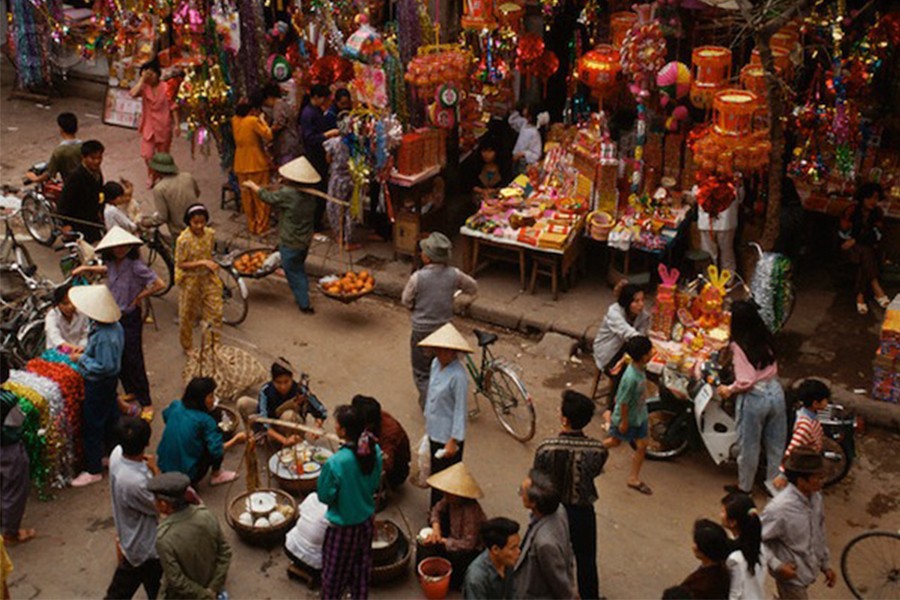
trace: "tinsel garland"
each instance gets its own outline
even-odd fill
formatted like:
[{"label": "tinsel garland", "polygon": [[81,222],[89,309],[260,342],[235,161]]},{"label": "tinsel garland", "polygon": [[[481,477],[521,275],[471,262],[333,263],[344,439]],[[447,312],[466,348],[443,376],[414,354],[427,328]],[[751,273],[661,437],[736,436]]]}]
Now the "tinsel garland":
[{"label": "tinsel garland", "polygon": [[70,355],[60,351],[55,348],[54,348],[43,351],[40,358],[49,362],[60,363],[65,365],[80,373],[80,365],[71,359]]},{"label": "tinsel garland", "polygon": [[339,55],[343,52],[344,44],[344,34],[338,26],[334,18],[335,12],[335,8],[331,0],[313,0],[312,3],[314,18],[316,19],[318,27],[323,32],[326,37],[326,42],[333,52]]},{"label": "tinsel garland", "polygon": [[19,82],[22,87],[29,89],[49,84],[50,78],[48,46],[50,38],[42,33],[40,24],[35,18],[36,8],[34,4],[28,0],[10,0],[11,11],[12,39],[15,49],[12,56],[16,63],[16,70]]},{"label": "tinsel garland", "polygon": [[403,64],[397,52],[396,44],[389,40],[385,44],[387,55],[383,65],[386,78],[390,112],[395,113],[402,124],[409,124],[409,111],[407,103]]},{"label": "tinsel garland", "polygon": [[30,412],[36,416],[38,429],[34,433],[44,431],[44,445],[32,443],[35,450],[33,455],[30,447],[26,444],[31,462],[30,469],[30,475],[43,499],[49,494],[49,487],[56,479],[55,464],[54,460],[57,454],[54,442],[50,435],[51,431],[50,425],[51,421],[49,407],[43,396],[31,388],[13,380],[13,375],[22,371],[11,371],[9,380],[2,384],[2,388],[16,395],[19,399],[20,405],[24,404],[32,406],[30,410],[25,407],[26,415]]},{"label": "tinsel garland", "polygon": [[37,490],[40,499],[45,501],[52,498],[49,491],[49,481],[47,465],[45,460],[46,440],[41,432],[40,414],[31,402],[8,389],[0,389],[0,394],[8,395],[15,400],[25,417],[20,429],[20,438],[24,445],[29,459],[29,477]]},{"label": "tinsel garland", "polygon": [[422,46],[422,22],[419,17],[420,0],[399,0],[396,8],[397,14],[399,45],[399,52],[400,58],[403,64],[407,64],[415,54],[418,48]]},{"label": "tinsel garland", "polygon": [[241,47],[237,55],[238,72],[243,76],[242,84],[239,88],[242,95],[248,96],[260,89],[260,74],[265,71],[266,50],[267,46],[265,31],[265,19],[262,10],[262,3],[255,0],[239,0],[238,9],[240,17]]},{"label": "tinsel garland", "polygon": [[84,380],[75,370],[64,364],[51,362],[41,359],[33,359],[25,365],[30,372],[39,375],[55,382],[61,393],[59,428],[65,437],[65,444],[61,447],[62,453],[60,459],[59,471],[62,478],[66,482],[75,475],[76,467],[81,461],[83,457],[82,422],[82,407],[84,399]]},{"label": "tinsel garland", "polygon": [[760,315],[765,323],[772,333],[777,333],[781,328],[789,314],[793,301],[793,291],[791,283],[791,264],[788,258],[778,253],[764,253],[757,263],[751,283],[751,293],[758,306]]},{"label": "tinsel garland", "polygon": [[[42,406],[46,406],[46,421],[42,419],[41,423],[47,442],[45,453],[45,460],[48,473],[48,484],[63,488],[73,475],[74,465],[62,391],[55,381],[29,369],[28,371],[13,371],[10,376],[10,381],[31,390],[41,398]],[[35,406],[42,410],[41,406]]]}]

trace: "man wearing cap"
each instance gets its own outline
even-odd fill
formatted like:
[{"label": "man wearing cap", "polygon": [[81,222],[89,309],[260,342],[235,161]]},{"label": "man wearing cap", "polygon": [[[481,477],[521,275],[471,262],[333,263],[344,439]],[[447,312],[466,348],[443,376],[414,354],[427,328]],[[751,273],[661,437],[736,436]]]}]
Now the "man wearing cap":
[{"label": "man wearing cap", "polygon": [[479,534],[481,526],[486,520],[486,516],[478,500],[483,497],[482,490],[464,463],[459,462],[430,476],[427,480],[429,486],[444,493],[443,498],[432,507],[430,515],[431,534],[424,542],[427,552],[447,558],[452,563],[453,573],[451,580],[451,586],[456,589],[462,585],[467,568],[483,549]]},{"label": "man wearing cap", "polygon": [[243,181],[242,186],[258,194],[261,200],[280,211],[278,223],[282,267],[297,304],[301,312],[312,314],[314,310],[310,303],[309,294],[309,284],[305,268],[305,264],[314,231],[316,214],[316,198],[305,192],[302,186],[316,184],[322,179],[311,163],[303,156],[280,167],[279,174],[288,182],[276,191],[264,190],[254,181]]},{"label": "man wearing cap", "polygon": [[152,189],[155,212],[154,216],[157,222],[166,224],[171,235],[176,238],[186,226],[183,221],[183,217],[188,207],[197,202],[200,195],[200,189],[195,179],[190,173],[179,170],[171,154],[164,152],[156,152],[148,162],[148,166],[153,175],[153,185]]},{"label": "man wearing cap", "polygon": [[420,242],[421,256],[424,266],[412,274],[406,285],[401,298],[402,303],[412,311],[411,358],[414,381],[419,393],[419,407],[424,408],[431,364],[431,358],[418,343],[451,320],[453,316],[453,300],[458,290],[470,295],[477,294],[477,284],[474,279],[448,264],[452,254],[452,242],[443,234],[436,231]]},{"label": "man wearing cap", "polygon": [[77,309],[91,319],[87,346],[83,352],[74,352],[71,357],[77,362],[84,379],[84,397],[82,425],[85,470],[72,481],[72,487],[81,487],[102,481],[102,460],[106,451],[106,444],[111,438],[119,416],[116,393],[124,348],[124,331],[120,322],[121,312],[110,290],[103,284],[73,287],[69,293],[70,299]]},{"label": "man wearing cap", "polygon": [[772,556],[768,559],[768,568],[775,578],[779,598],[786,600],[809,598],[808,589],[816,580],[819,572],[824,574],[828,587],[835,586],[836,574],[829,564],[830,556],[824,522],[824,505],[821,491],[824,483],[823,456],[810,447],[801,446],[794,449],[785,462],[784,467],[788,485],[770,501],[761,514],[762,540]]},{"label": "man wearing cap", "polygon": [[[429,439],[431,458],[431,472],[436,473],[462,461],[466,428],[468,387],[469,381],[467,372],[458,359],[458,352],[472,353],[472,348],[455,327],[448,323],[418,343],[423,347],[433,349],[435,356],[431,364],[424,411],[426,433]],[[444,495],[439,489],[432,487],[430,507],[434,506]]]},{"label": "man wearing cap", "polygon": [[147,489],[155,495],[157,509],[162,517],[157,532],[157,550],[163,569],[162,598],[214,599],[223,591],[231,560],[232,552],[225,539],[216,517],[203,505],[190,505],[184,497],[191,482],[187,475],[177,472],[170,472],[156,476],[148,482]]}]

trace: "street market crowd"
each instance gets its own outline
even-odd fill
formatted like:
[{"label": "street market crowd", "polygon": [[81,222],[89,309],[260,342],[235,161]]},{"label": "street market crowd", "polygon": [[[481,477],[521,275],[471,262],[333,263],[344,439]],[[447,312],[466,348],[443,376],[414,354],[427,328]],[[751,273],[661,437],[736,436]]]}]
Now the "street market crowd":
[{"label": "street market crowd", "polygon": [[[226,598],[231,552],[218,519],[202,502],[203,487],[232,483],[239,474],[222,468],[225,451],[254,435],[271,448],[290,447],[318,436],[281,424],[254,422],[255,415],[287,424],[312,422],[319,431],[330,419],[341,446],[322,466],[316,489],[300,503],[298,520],[283,544],[293,567],[309,576],[325,598],[369,596],[375,505],[385,491],[405,484],[420,447],[412,447],[404,427],[373,398],[360,394],[329,411],[299,379],[293,365],[281,358],[270,366],[271,379],[253,396],[236,401],[247,433],[226,440],[211,413],[217,404],[216,380],[196,376],[162,413],[162,437],[156,449],[149,449],[154,408],[142,350],[143,300],[163,286],[157,275],[141,261],[138,217],[129,211],[134,186],[102,179],[103,143],[78,140],[74,114],[58,118],[63,139],[44,176],[65,175],[59,210],[68,228],[81,233],[103,256],[102,266],[81,266],[72,275],[101,277],[104,282],[63,288],[47,318],[47,346],[66,352],[84,376],[83,426],[84,470],[70,482],[73,487],[109,484],[120,558],[104,597],[131,598],[141,585],[150,598]],[[500,514],[489,519],[478,501],[484,494],[466,464],[468,373],[459,358],[474,349],[451,322],[455,293],[477,294],[477,282],[450,264],[452,245],[447,236],[435,232],[421,242],[422,267],[411,276],[401,299],[411,312],[410,361],[425,424],[424,464],[429,465],[430,513],[417,541],[423,556],[441,556],[452,564],[451,583],[467,598],[601,598],[603,589],[597,566],[596,484],[613,447],[632,446],[632,467],[625,483],[630,494],[653,495],[654,489],[640,477],[648,442],[645,368],[654,353],[647,332],[644,289],[621,285],[593,344],[596,364],[614,382],[609,404],[600,414],[609,435],[600,441],[583,432],[595,417],[596,401],[570,389],[561,395],[559,434],[538,445],[531,470],[524,474],[518,493],[530,516],[525,526]],[[738,480],[722,499],[720,515],[694,523],[693,538],[697,569],[661,593],[664,598],[765,598],[767,577],[774,577],[779,599],[803,598],[821,574],[829,586],[835,583],[826,541],[822,493],[822,429],[815,412],[829,397],[828,387],[811,379],[798,391],[803,404],[789,441],[774,341],[752,303],[735,302],[730,328],[735,382],[719,387],[721,397],[737,396],[739,440]],[[250,232],[262,235],[270,226],[269,206],[276,208],[283,269],[300,312],[313,313],[303,262],[326,206],[306,190],[327,181],[328,195],[347,197],[341,167],[327,161],[341,152],[327,143],[337,137],[337,115],[349,107],[349,95],[338,95],[326,114],[330,91],[316,87],[298,119],[268,87],[260,97],[239,105],[233,124],[237,149],[234,164]],[[147,163],[157,222],[166,224],[174,238],[180,343],[186,355],[193,349],[198,321],[213,325],[199,335],[214,336],[222,321],[221,284],[214,259],[215,233],[193,177],[178,168],[168,151],[171,138],[169,107],[159,96],[159,67],[150,63],[132,93],[144,100],[141,152]],[[37,533],[22,526],[29,490],[28,459],[19,436],[16,397],[2,390],[2,523],[4,544],[25,543]],[[516,162],[532,163],[530,136],[537,124],[531,110],[523,109]],[[774,497],[762,508],[751,498],[762,449],[767,457],[763,489]],[[484,146],[483,185],[495,182],[494,147]],[[283,184],[269,190],[273,159]],[[330,215],[334,231],[341,231],[341,212]],[[263,105],[274,111],[273,127],[262,114]],[[349,245],[351,226],[346,226],[340,243]],[[4,574],[11,563],[3,549]],[[272,156],[263,150],[272,141]]]}]

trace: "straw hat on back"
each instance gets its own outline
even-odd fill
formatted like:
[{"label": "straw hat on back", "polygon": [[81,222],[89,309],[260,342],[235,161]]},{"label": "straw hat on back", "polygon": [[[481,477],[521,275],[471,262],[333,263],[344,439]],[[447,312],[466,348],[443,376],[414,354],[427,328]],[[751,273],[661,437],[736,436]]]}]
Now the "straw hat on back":
[{"label": "straw hat on back", "polygon": [[449,322],[418,343],[418,346],[424,347],[441,348],[459,351],[461,352],[472,353],[473,349],[458,330]]},{"label": "straw hat on back", "polygon": [[315,184],[321,182],[321,177],[315,168],[306,157],[300,157],[285,164],[279,168],[279,174],[286,179],[297,183],[306,184]]},{"label": "straw hat on back", "polygon": [[70,301],[79,311],[95,321],[103,323],[115,323],[121,318],[121,312],[115,300],[106,285],[101,285],[74,286],[69,292]]},{"label": "straw hat on back", "polygon": [[123,246],[142,245],[142,240],[118,226],[111,228],[96,246],[96,251],[100,251],[116,247]]},{"label": "straw hat on back", "polygon": [[429,486],[442,492],[469,499],[478,499],[483,497],[482,491],[464,463],[460,462],[454,464],[449,467],[430,476],[426,481]]}]

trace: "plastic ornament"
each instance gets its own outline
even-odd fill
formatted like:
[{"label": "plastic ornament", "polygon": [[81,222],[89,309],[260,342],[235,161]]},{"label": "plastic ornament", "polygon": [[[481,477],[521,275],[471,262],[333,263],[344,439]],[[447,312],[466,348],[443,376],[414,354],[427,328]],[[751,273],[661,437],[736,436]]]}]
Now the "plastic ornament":
[{"label": "plastic ornament", "polygon": [[692,80],[692,76],[689,67],[683,63],[674,61],[666,64],[657,74],[656,82],[660,92],[660,104],[665,107],[669,100],[679,100],[685,97],[689,94]]}]

